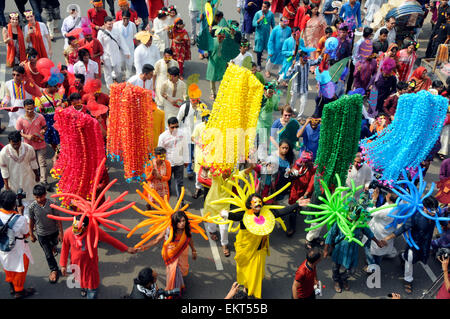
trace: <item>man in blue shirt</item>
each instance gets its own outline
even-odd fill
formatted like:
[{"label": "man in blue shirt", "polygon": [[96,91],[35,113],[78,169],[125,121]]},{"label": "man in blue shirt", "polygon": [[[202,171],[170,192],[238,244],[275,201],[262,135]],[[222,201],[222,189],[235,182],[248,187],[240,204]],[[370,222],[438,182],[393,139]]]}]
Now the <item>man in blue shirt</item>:
[{"label": "man in blue shirt", "polygon": [[352,24],[352,30],[355,30],[357,27],[361,32],[362,30],[362,24],[361,17],[360,2],[355,0],[349,0],[349,2],[345,3],[342,7],[340,11],[339,15],[344,21],[345,22]]},{"label": "man in blue shirt", "polygon": [[297,132],[297,138],[303,137],[303,144],[300,150],[300,154],[303,151],[308,151],[312,152],[313,156],[313,160],[314,162],[317,152],[319,143],[320,131],[320,118],[315,118],[309,117],[306,122],[301,129]]}]

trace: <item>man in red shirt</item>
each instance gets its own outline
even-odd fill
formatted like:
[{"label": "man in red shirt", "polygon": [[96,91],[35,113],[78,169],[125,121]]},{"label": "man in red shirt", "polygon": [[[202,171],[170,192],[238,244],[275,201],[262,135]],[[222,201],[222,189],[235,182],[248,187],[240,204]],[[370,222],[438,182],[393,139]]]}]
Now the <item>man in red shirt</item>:
[{"label": "man in red shirt", "polygon": [[130,12],[130,21],[136,24],[136,28],[140,24],[140,20],[136,11],[131,8],[127,0],[119,0],[118,3],[119,6],[121,10],[120,10],[117,12],[115,17],[116,21],[121,21],[122,19],[122,13],[128,11]]},{"label": "man in red shirt", "polygon": [[293,299],[315,299],[315,292],[314,285],[317,285],[318,283],[316,271],[316,267],[321,259],[321,251],[316,247],[307,252],[306,260],[301,264],[296,272],[295,279],[292,286],[292,293]]},{"label": "man in red shirt", "polygon": [[90,59],[97,63],[99,68],[98,72],[100,79],[101,77],[101,57],[104,53],[103,47],[99,40],[96,37],[96,32],[94,38],[94,31],[90,28],[88,28],[83,30],[83,32],[84,38],[79,40],[79,48],[85,48],[89,51],[90,55]]},{"label": "man in red shirt", "polygon": [[[99,29],[103,28],[104,22],[105,17],[108,16],[107,12],[103,7],[103,3],[101,0],[99,1],[91,1],[94,7],[89,9],[87,12],[88,17],[90,22],[91,22],[91,27],[93,31],[93,37],[95,38],[97,37],[97,33]],[[80,46],[81,48],[81,43]]]}]

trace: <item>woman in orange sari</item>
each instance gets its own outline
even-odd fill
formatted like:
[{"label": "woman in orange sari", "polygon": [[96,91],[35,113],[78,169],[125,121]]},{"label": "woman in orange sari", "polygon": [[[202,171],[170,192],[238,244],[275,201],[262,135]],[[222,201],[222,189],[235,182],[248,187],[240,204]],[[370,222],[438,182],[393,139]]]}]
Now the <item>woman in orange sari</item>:
[{"label": "woman in orange sari", "polygon": [[192,59],[191,58],[190,43],[190,39],[188,34],[184,27],[185,26],[181,18],[175,18],[174,26],[169,33],[169,37],[172,41],[171,48],[173,52],[173,58],[177,61],[179,65],[180,75],[183,76],[184,72],[184,61]]},{"label": "woman in orange sari", "polygon": [[7,45],[7,51],[6,66],[11,67],[22,62],[26,60],[26,49],[24,36],[21,28],[19,24],[19,13],[12,13],[8,16],[10,17],[10,22],[7,27],[2,29],[4,43]]},{"label": "woman in orange sari", "polygon": [[[166,265],[166,285],[165,289],[169,290],[177,288],[181,290],[185,289],[184,281],[183,277],[187,276],[189,271],[188,254],[188,248],[190,245],[193,260],[197,259],[197,253],[194,247],[194,243],[191,234],[191,230],[188,218],[183,211],[176,211],[171,218],[171,225],[165,232],[161,232],[158,237],[141,247],[143,251],[159,243],[165,237],[165,241],[163,245],[162,254],[163,259]],[[168,241],[171,232],[173,235],[171,241]]]}]

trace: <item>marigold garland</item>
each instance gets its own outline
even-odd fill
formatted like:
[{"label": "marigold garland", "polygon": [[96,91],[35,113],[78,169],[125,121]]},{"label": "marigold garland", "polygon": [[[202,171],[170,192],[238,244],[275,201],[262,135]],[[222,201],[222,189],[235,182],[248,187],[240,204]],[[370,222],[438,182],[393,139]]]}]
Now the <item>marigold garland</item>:
[{"label": "marigold garland", "polygon": [[264,88],[254,75],[247,69],[233,64],[229,64],[223,78],[216,98],[212,108],[211,114],[205,129],[202,134],[202,141],[204,141],[202,148],[203,161],[202,165],[208,167],[219,174],[226,170],[234,168],[237,163],[245,160],[249,154],[256,136],[256,129]]},{"label": "marigold garland", "polygon": [[[89,115],[75,110],[74,108],[58,108],[54,114],[55,122],[54,127],[58,130],[60,137],[60,152],[56,161],[51,171],[51,175],[58,180],[56,193],[71,193],[76,194],[83,198],[88,199],[92,190],[91,182],[95,176],[96,169],[102,160],[106,157],[103,139],[100,126],[97,120]],[[63,199],[62,203],[66,206],[70,206],[70,201]]]},{"label": "marigold garland", "polygon": [[110,88],[110,105],[109,124],[107,130],[107,149],[108,157],[113,160],[120,161],[124,166],[124,175],[127,182],[145,180],[145,167],[153,150],[151,148],[153,137],[153,110],[157,107],[152,98],[152,91],[126,83],[113,83]]},{"label": "marigold garland", "polygon": [[436,96],[427,91],[423,90],[416,93],[402,94],[399,99],[394,121],[378,134],[378,136],[372,136],[362,140],[360,144],[362,149],[363,158],[373,169],[382,173],[382,179],[385,184],[392,184],[399,178],[403,169],[417,168],[420,164],[429,154],[438,139],[441,132],[446,115],[448,104],[448,100],[441,96]]},{"label": "marigold garland", "polygon": [[360,136],[362,113],[363,97],[358,94],[353,95],[345,95],[337,100],[325,105],[322,114],[319,143],[315,164],[318,166],[315,178],[315,191],[319,194],[324,192],[321,183],[322,179],[332,190],[336,184],[337,186],[336,173],[341,180],[346,180],[350,164],[352,163],[358,150],[358,144]]}]

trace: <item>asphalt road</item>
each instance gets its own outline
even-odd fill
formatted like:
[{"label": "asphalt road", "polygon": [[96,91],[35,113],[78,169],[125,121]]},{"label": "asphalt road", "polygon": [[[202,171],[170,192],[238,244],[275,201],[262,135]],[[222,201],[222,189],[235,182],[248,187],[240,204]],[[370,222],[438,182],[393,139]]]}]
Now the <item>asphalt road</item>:
[{"label": "asphalt road", "polygon": [[[198,253],[198,259],[194,261],[190,258],[190,270],[185,282],[187,289],[185,299],[221,299],[225,296],[235,279],[234,244],[235,234],[230,234],[231,257],[227,258],[222,254],[219,243],[210,243],[197,234],[193,236]],[[132,280],[143,267],[150,266],[159,273],[158,285],[163,288],[165,284],[165,266],[161,257],[161,245],[135,255],[123,254],[109,246],[100,243],[98,248],[101,283],[99,290],[98,299],[117,299],[131,292]],[[290,299],[292,282],[297,268],[303,261],[305,257],[304,241],[305,237],[303,217],[298,217],[297,222],[297,233],[288,239],[281,228],[276,228],[270,238],[270,254],[266,261],[266,277],[263,282],[262,295],[264,299]],[[366,281],[368,277],[360,271],[364,263],[364,252],[360,249],[360,267],[349,281],[351,290],[339,294],[334,291],[331,276],[331,259],[323,260],[318,266],[318,276],[324,286],[322,299],[358,299],[385,298],[389,292],[399,292],[404,296],[402,282],[403,271],[398,258],[382,261],[381,288],[368,288]],[[38,243],[31,244],[34,262],[29,268],[26,285],[36,288],[37,294],[32,299],[76,299],[80,298],[79,289],[69,288],[67,280],[63,277],[56,285],[51,285],[48,281],[49,270],[42,250]],[[117,183],[113,186],[108,194],[113,198],[125,191],[129,192],[124,203],[119,206],[135,201],[139,207],[144,208],[144,202],[137,197],[136,190],[141,187],[135,183],[125,183],[122,167],[117,163],[108,162],[111,180],[117,178]],[[414,267],[414,293],[404,298],[420,298],[423,292],[432,284],[432,280],[440,275],[440,264],[433,258],[429,258],[429,270],[417,263]],[[209,83],[205,80],[206,62],[199,60],[197,50],[193,46],[192,51],[193,59],[185,63],[185,78],[194,73],[200,73],[200,85],[205,101],[211,103],[209,99]],[[141,216],[132,209],[115,216],[115,220],[131,228],[142,220]],[[189,211],[199,214],[202,207],[202,200],[193,200],[191,196],[194,189],[193,182],[185,178],[186,195],[185,200],[190,204]],[[228,0],[223,2],[222,10],[225,14],[225,18],[239,20],[234,1]],[[178,7],[180,16],[184,19],[188,31],[191,30],[187,8],[187,0],[170,1]],[[56,64],[63,61],[63,41],[59,32],[57,42],[52,44],[54,53],[53,60]],[[131,247],[139,241],[139,236],[135,235],[128,239],[125,231],[119,231],[111,234]],[[65,10],[69,3],[79,2],[84,16],[90,6],[89,1],[76,1],[60,0],[62,17],[66,16]],[[427,182],[437,181],[440,161],[435,159],[426,177]],[[4,273],[0,271],[0,299],[10,299],[9,287],[4,281]],[[430,26],[427,22],[421,37],[419,56],[423,55],[426,45],[425,41],[430,31]],[[304,116],[313,115],[315,93],[310,93]],[[7,1],[5,12],[17,11],[13,1]],[[0,63],[5,64],[5,45],[0,46]],[[9,129],[0,135],[0,142],[6,145]],[[396,240],[396,247],[400,250],[406,246],[402,238]],[[8,116],[3,110],[0,115],[4,124]],[[5,81],[11,78],[11,71],[6,69]],[[315,88],[315,80],[310,76],[310,87]],[[51,158],[50,150],[47,158]],[[64,222],[64,227],[70,226]]]}]

